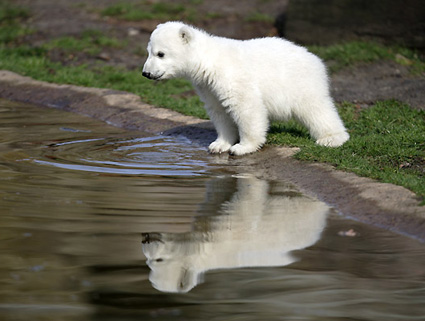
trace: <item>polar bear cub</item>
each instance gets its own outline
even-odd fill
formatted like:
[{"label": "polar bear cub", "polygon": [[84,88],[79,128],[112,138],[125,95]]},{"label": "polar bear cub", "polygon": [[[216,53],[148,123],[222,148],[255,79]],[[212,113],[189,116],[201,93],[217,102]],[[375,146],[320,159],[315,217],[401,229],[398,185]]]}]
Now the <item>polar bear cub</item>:
[{"label": "polar bear cub", "polygon": [[218,138],[208,146],[211,153],[229,152],[235,155],[242,155],[256,151],[265,143],[270,120],[287,120],[294,118],[307,128],[317,144],[332,147],[340,146],[350,138],[330,96],[326,68],[319,58],[302,47],[280,38],[266,38],[247,40],[236,40],[214,36],[181,22],[168,22],[160,25],[152,32],[148,47],[148,58],[143,68],[143,76],[155,80],[175,78],[185,78],[191,81],[200,97],[216,129]]}]

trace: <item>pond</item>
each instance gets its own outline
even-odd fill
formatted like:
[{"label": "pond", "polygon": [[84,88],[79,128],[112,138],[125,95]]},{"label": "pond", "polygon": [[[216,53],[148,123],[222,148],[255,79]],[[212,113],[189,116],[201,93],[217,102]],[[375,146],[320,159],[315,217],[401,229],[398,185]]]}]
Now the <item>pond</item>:
[{"label": "pond", "polygon": [[98,121],[63,111],[0,101],[0,320],[321,320],[425,320],[425,245],[414,239],[354,221],[344,217],[322,202],[300,193],[297,187],[283,181],[269,181],[241,172],[208,154],[205,148],[192,144],[185,138],[150,135],[111,127]]}]

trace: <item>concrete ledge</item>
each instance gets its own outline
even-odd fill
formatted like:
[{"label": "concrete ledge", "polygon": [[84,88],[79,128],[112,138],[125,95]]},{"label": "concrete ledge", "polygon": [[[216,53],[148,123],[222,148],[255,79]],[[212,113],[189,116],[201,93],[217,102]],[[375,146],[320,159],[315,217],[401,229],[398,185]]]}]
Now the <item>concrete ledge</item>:
[{"label": "concrete ledge", "polygon": [[70,85],[61,85],[33,80],[32,78],[21,76],[13,72],[0,70],[0,97],[7,99],[66,110],[92,117],[106,122],[112,125],[129,129],[140,130],[153,133],[184,125],[205,127],[213,130],[212,125],[208,126],[208,121],[198,119],[194,117],[186,116],[168,109],[154,107],[142,102],[140,97],[130,93],[107,89],[89,88]]}]

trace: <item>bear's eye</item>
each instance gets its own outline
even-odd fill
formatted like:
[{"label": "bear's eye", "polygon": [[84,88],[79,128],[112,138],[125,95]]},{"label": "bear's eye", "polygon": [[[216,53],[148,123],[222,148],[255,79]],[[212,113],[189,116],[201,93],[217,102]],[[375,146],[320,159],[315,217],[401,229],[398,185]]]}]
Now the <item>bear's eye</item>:
[{"label": "bear's eye", "polygon": [[165,55],[165,53],[160,51],[157,53],[157,55],[159,58],[163,58]]}]

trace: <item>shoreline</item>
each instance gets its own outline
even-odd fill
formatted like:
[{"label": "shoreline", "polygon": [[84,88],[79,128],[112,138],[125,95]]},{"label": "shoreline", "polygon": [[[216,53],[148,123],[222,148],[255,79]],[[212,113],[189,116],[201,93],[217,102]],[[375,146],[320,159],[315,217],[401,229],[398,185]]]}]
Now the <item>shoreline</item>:
[{"label": "shoreline", "polygon": [[[336,170],[331,165],[298,161],[291,157],[298,149],[275,146],[267,146],[258,152],[242,157],[233,157],[226,155],[215,156],[219,166],[237,166],[239,171],[249,172],[260,178],[285,180],[294,184],[305,194],[315,197],[333,207],[336,211],[349,218],[387,229],[425,241],[425,206],[419,206],[419,198],[412,192],[403,187],[385,183],[381,183],[369,178],[360,177],[352,173]],[[154,134],[181,135],[202,146],[207,146],[215,137],[215,130],[210,122],[181,114],[167,109],[154,107],[145,103],[136,95],[115,90],[53,84],[18,75],[12,72],[0,70],[0,98],[69,111],[104,121],[110,125],[132,130],[142,131]]]}]

